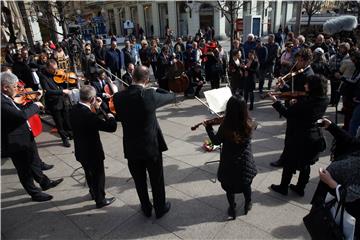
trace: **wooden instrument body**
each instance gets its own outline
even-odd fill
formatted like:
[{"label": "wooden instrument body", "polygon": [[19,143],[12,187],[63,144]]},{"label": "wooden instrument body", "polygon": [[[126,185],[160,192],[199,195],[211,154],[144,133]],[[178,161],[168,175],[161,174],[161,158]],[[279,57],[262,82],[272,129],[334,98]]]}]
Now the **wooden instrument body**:
[{"label": "wooden instrument body", "polygon": [[110,111],[115,114],[116,113],[114,105],[113,96],[118,90],[117,86],[113,83],[112,82],[110,78],[107,78],[106,81],[107,83],[104,88],[105,93],[109,94],[111,96],[108,103]]},{"label": "wooden instrument body", "polygon": [[[18,86],[17,93],[14,99],[14,102],[20,105],[25,105],[30,102],[36,101],[36,97],[41,93],[32,90],[31,88],[25,88],[23,83],[19,81]],[[36,137],[40,135],[43,129],[41,119],[39,115],[37,114],[33,114],[28,120],[33,136]]]},{"label": "wooden instrument body", "polygon": [[171,66],[170,67],[167,75],[168,79],[168,85],[170,90],[176,93],[180,93],[184,92],[188,89],[189,85],[190,82],[188,77],[185,72],[185,68],[183,63],[181,62],[183,61],[177,61]]}]

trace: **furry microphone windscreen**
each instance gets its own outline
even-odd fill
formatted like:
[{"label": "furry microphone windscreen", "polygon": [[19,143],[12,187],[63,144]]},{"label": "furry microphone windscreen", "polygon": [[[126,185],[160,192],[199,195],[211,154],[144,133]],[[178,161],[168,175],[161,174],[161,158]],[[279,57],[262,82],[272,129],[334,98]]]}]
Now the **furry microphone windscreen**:
[{"label": "furry microphone windscreen", "polygon": [[355,16],[345,15],[344,16],[340,16],[327,20],[323,25],[323,31],[328,34],[332,35],[333,34],[338,33],[342,31],[351,31],[355,28],[356,28],[358,24],[357,19]]}]

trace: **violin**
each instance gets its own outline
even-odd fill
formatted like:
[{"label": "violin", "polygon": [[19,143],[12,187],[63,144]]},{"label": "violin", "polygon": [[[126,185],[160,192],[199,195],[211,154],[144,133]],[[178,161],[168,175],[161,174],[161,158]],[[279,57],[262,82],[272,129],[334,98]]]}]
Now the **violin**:
[{"label": "violin", "polygon": [[273,96],[283,99],[288,100],[294,99],[306,96],[308,94],[305,92],[299,91],[295,91],[293,92],[277,92],[269,93],[268,96],[272,95]]},{"label": "violin", "polygon": [[[17,92],[14,98],[14,102],[20,105],[25,105],[30,102],[37,101],[37,100],[41,94],[42,93],[38,91],[34,91],[30,88],[25,88],[25,87],[24,83],[18,81],[18,85]],[[42,124],[40,116],[37,114],[35,114],[28,118],[28,122],[30,126],[33,136],[36,137],[41,134],[42,130]]]},{"label": "violin", "polygon": [[83,78],[77,76],[76,73],[72,72],[67,72],[63,69],[58,69],[55,73],[53,78],[56,83],[58,84],[67,83],[72,84],[76,84],[78,80],[83,80]]},{"label": "violin", "polygon": [[207,125],[212,125],[210,126],[217,125],[218,125],[222,123],[224,119],[224,116],[220,116],[222,117],[216,117],[212,119],[206,120],[203,122],[197,124],[191,127],[192,132],[193,131],[195,130],[204,123]]},{"label": "violin", "polygon": [[281,77],[278,78],[276,84],[277,86],[280,85],[281,80],[286,81],[299,74],[304,72],[304,69],[302,68],[293,72],[291,71],[285,75]]}]

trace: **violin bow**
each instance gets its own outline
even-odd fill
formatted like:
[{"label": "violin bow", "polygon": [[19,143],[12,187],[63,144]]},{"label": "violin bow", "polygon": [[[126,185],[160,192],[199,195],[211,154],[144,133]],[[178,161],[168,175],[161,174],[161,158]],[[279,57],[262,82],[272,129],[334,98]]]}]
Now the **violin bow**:
[{"label": "violin bow", "polygon": [[113,74],[108,70],[103,67],[97,63],[96,64],[96,65],[105,71],[109,74],[117,79],[121,82],[128,87],[129,87],[129,84],[124,81],[116,76],[116,75]]},{"label": "violin bow", "polygon": [[195,99],[196,99],[205,106],[211,111],[217,115],[219,117],[221,117],[221,115],[220,115],[214,111],[209,107],[207,103],[206,103],[196,96],[195,95]]}]

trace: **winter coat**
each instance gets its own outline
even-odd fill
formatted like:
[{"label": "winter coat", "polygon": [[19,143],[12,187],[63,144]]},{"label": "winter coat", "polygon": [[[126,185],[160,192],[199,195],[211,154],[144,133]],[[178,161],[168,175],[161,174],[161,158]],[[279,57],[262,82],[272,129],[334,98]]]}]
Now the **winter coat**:
[{"label": "winter coat", "polygon": [[315,123],[318,119],[322,118],[326,110],[328,103],[328,97],[313,97],[309,96],[302,99],[298,99],[298,102],[286,108],[279,100],[272,105],[279,113],[287,119],[287,125],[285,139],[285,144],[283,153],[284,161],[284,166],[288,167],[293,170],[300,170],[305,166],[314,164],[318,160],[319,154],[319,145],[322,139],[322,133]]},{"label": "winter coat", "polygon": [[253,157],[251,146],[251,138],[243,139],[242,143],[236,143],[233,141],[229,140],[224,137],[224,130],[222,125],[220,125],[218,132],[215,134],[211,125],[205,128],[213,144],[218,145],[223,144],[222,147],[219,166],[217,175],[218,179],[221,183],[222,187],[226,192],[235,193],[242,193],[246,186],[251,185],[253,179],[256,175],[257,171]]}]

